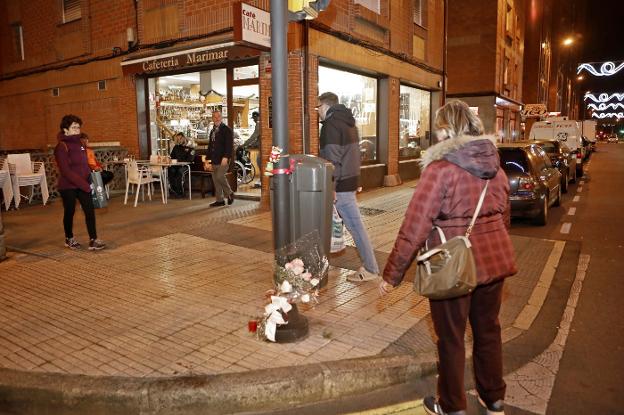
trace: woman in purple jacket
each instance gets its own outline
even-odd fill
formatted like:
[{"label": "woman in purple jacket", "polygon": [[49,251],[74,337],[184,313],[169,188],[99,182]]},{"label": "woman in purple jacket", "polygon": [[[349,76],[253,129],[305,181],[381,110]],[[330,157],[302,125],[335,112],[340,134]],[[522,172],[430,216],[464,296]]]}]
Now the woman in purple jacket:
[{"label": "woman in purple jacket", "polygon": [[465,234],[485,183],[489,182],[484,201],[470,238],[476,263],[478,286],[472,293],[458,298],[429,301],[433,325],[438,338],[438,397],[429,396],[424,399],[423,404],[426,413],[438,415],[465,415],[467,406],[464,384],[465,350],[464,339],[467,320],[471,323],[473,335],[473,363],[479,400],[488,415],[504,414],[505,383],[503,377],[501,331],[498,316],[502,299],[504,279],[517,271],[512,243],[505,225],[509,210],[509,186],[507,177],[499,165],[499,159],[494,136],[483,135],[483,125],[478,116],[462,101],[450,101],[436,112],[435,127],[439,142],[426,150],[421,162],[423,170],[383,273],[383,280],[379,287],[382,295],[400,284],[415,255],[428,239],[430,248],[440,243],[437,233],[431,231],[434,225],[442,228],[447,238]]},{"label": "woman in purple jacket", "polygon": [[70,114],[63,117],[60,126],[60,131],[57,137],[58,143],[54,152],[59,172],[58,188],[63,201],[64,211],[63,223],[65,234],[65,246],[71,249],[79,249],[82,245],[73,237],[73,217],[75,212],[76,198],[80,203],[84,213],[89,237],[89,250],[101,250],[106,246],[103,242],[97,239],[96,223],[93,203],[91,197],[90,175],[91,171],[87,161],[86,147],[82,142],[80,129],[83,121],[78,117]]}]

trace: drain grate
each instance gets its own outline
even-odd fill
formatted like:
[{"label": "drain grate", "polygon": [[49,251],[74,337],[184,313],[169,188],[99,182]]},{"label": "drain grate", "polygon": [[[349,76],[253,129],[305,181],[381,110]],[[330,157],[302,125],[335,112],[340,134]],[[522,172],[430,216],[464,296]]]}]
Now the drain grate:
[{"label": "drain grate", "polygon": [[360,213],[364,216],[376,216],[387,212],[384,210],[374,208],[360,207]]}]

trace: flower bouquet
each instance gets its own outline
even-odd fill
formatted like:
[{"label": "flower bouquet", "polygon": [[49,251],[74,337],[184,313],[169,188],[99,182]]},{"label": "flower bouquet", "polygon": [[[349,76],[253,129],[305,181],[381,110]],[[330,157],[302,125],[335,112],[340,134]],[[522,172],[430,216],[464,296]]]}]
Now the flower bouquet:
[{"label": "flower bouquet", "polygon": [[274,342],[278,325],[288,324],[288,313],[292,308],[292,304],[300,302],[304,303],[317,302],[318,293],[322,280],[327,277],[329,263],[326,257],[320,254],[320,235],[315,231],[300,238],[296,241],[276,251],[276,258],[274,280],[275,288],[266,292],[271,302],[265,306],[264,316],[258,325],[257,332],[260,338],[267,339]]}]

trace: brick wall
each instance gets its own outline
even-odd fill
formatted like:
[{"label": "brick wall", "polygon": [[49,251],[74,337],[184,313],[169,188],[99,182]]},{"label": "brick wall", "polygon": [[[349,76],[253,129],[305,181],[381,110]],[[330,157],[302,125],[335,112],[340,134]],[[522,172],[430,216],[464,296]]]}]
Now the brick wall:
[{"label": "brick wall", "polygon": [[495,72],[497,64],[496,56],[497,48],[497,6],[498,0],[449,0],[447,53],[448,73],[448,94],[483,92],[490,92],[495,90]]},{"label": "brick wall", "polygon": [[[449,0],[448,33],[447,53],[448,59],[448,94],[496,93],[518,101],[522,100],[522,75],[524,43],[524,25],[525,9],[523,0],[515,0],[511,3],[507,0]],[[506,28],[507,8],[508,3],[512,7],[511,16],[512,23],[510,28]],[[509,64],[506,83],[505,80],[505,61],[507,57]]]}]

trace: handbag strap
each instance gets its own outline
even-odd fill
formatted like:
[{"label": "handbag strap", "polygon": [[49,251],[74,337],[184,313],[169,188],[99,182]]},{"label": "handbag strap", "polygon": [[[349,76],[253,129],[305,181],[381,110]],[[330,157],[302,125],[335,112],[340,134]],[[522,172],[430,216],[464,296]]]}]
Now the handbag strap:
[{"label": "handbag strap", "polygon": [[476,208],[470,223],[466,231],[465,235],[468,239],[470,235],[474,226],[480,210],[482,206],[486,193],[489,184],[489,180],[487,180],[485,185],[482,191]]}]

